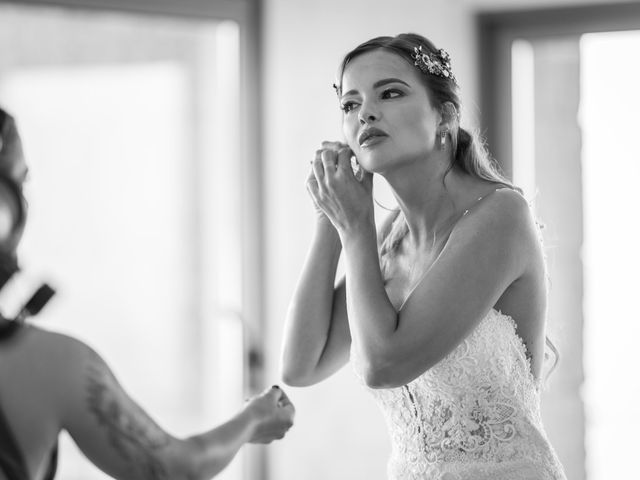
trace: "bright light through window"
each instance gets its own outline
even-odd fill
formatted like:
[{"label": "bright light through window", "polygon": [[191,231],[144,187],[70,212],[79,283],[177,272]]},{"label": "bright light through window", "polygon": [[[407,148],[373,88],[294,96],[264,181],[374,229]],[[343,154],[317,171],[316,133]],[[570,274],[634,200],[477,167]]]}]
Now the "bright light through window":
[{"label": "bright light through window", "polygon": [[585,302],[584,360],[585,374],[584,397],[586,412],[587,473],[590,480],[604,480],[612,478],[628,478],[636,469],[635,458],[637,426],[640,415],[640,377],[637,373],[637,356],[640,327],[637,305],[640,265],[640,236],[638,183],[640,179],[640,156],[638,152],[640,97],[640,65],[636,60],[640,47],[640,31],[583,35],[581,42],[581,105],[580,120],[583,136],[584,247],[583,251]]},{"label": "bright light through window", "polygon": [[531,43],[525,40],[520,39],[513,42],[512,49],[512,112],[513,150],[512,154],[513,162],[513,182],[522,189],[527,199],[534,203],[536,193],[535,180],[535,135],[534,126],[535,122],[534,89],[534,55]]}]

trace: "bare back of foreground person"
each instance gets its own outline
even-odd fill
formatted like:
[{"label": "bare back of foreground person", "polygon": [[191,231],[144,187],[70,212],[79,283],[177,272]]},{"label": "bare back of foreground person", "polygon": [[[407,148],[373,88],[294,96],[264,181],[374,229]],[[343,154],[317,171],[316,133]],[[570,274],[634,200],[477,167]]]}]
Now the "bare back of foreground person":
[{"label": "bare back of foreground person", "polygon": [[[88,459],[113,478],[125,480],[178,480],[211,479],[226,467],[245,443],[267,443],[282,438],[293,423],[294,407],[281,389],[275,386],[248,401],[235,416],[217,427],[186,438],[178,438],[165,431],[123,389],[103,359],[91,348],[79,340],[0,316],[0,480],[50,480],[55,476],[57,457],[57,440],[61,431],[66,430]],[[16,268],[16,251],[27,216],[21,188],[26,172],[20,139],[12,118],[0,108],[0,290]]]}]

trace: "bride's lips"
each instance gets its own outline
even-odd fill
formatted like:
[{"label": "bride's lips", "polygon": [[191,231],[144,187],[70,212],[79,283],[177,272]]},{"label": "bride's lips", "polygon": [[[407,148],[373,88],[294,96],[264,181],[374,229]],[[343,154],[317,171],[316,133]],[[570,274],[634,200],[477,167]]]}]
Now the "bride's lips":
[{"label": "bride's lips", "polygon": [[358,142],[361,147],[365,147],[373,145],[378,143],[388,136],[383,130],[373,127],[371,127],[363,131],[358,137]]}]

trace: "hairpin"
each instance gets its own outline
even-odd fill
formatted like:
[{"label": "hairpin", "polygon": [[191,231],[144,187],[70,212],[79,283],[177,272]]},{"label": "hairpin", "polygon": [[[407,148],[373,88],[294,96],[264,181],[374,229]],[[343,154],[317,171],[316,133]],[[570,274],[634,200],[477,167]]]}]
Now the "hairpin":
[{"label": "hairpin", "polygon": [[423,51],[422,44],[418,47],[414,47],[414,53],[411,55],[414,60],[414,65],[418,67],[423,72],[449,79],[458,84],[452,72],[450,62],[450,56],[444,49],[440,49],[437,54],[429,52],[429,53]]}]

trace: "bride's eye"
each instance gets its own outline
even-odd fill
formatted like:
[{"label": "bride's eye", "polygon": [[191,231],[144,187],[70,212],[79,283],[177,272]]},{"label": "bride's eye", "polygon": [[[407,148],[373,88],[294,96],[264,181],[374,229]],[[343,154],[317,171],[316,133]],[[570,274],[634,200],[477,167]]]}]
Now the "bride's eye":
[{"label": "bride's eye", "polygon": [[347,102],[342,103],[340,107],[343,112],[348,113],[354,109],[357,105],[355,102],[351,101],[347,101]]},{"label": "bride's eye", "polygon": [[404,92],[401,91],[396,89],[387,89],[382,92],[381,97],[383,99],[392,99],[404,96]]}]

